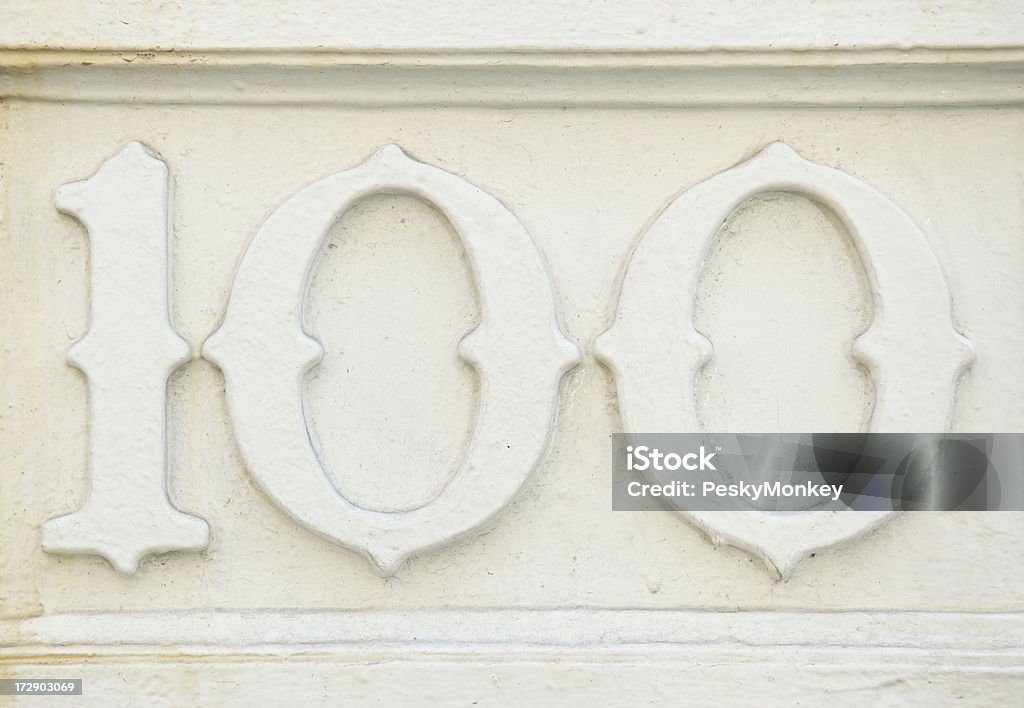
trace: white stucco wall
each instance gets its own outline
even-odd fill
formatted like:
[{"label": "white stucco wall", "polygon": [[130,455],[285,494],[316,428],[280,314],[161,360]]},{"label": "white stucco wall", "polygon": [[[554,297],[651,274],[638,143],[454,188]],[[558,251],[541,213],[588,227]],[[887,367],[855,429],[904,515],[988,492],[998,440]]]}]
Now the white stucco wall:
[{"label": "white stucco wall", "polygon": [[[894,274],[928,258],[936,279],[872,282],[851,229],[818,199],[772,189],[747,201],[725,221],[704,262],[693,295],[693,321],[715,348],[694,382],[696,415],[704,429],[757,432],[878,430],[879,382],[852,353],[852,341],[876,319],[881,299],[903,309],[908,345],[879,344],[879,360],[913,356],[918,384],[963,353],[935,334],[970,343],[963,377],[935,385],[935,405],[885,419],[886,431],[915,430],[934,418],[956,432],[1024,432],[1024,8],[1014,2],[635,3],[358,3],[342,9],[310,3],[56,3],[11,1],[0,17],[0,678],[83,678],[85,705],[538,704],[836,704],[1015,704],[1024,676],[1024,513],[905,513],[854,529],[825,519],[792,542],[790,564],[775,563],[757,543],[665,513],[611,511],[610,435],[623,429],[623,375],[660,378],[663,367],[621,366],[594,343],[617,320],[624,271],[642,235],[674,197],[782,142],[805,160],[839,171],[840,190],[870,187],[924,239],[912,250],[890,249]],[[95,534],[45,523],[82,507],[98,499]],[[680,303],[663,297],[664,314],[644,320],[652,350]],[[56,191],[93,176],[107,159],[114,182]],[[866,224],[882,219],[873,208],[850,207]],[[206,345],[217,329],[235,346]],[[952,314],[935,325],[936,301]],[[680,239],[696,220],[679,220]]]}]

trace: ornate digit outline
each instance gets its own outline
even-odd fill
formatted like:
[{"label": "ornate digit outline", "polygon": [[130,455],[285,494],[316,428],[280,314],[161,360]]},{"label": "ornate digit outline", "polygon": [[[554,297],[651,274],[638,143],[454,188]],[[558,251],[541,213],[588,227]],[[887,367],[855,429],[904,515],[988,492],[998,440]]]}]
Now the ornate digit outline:
[{"label": "ornate digit outline", "polygon": [[[541,257],[526,229],[496,198],[454,175],[408,158],[397,145],[385,145],[360,166],[326,177],[298,191],[269,216],[248,247],[239,266],[223,324],[205,343],[202,354],[225,372],[227,398],[240,448],[251,474],[271,499],[301,524],[328,539],[366,555],[385,575],[393,574],[408,555],[445,543],[485,523],[512,499],[544,453],[556,408],[558,381],[578,360],[578,351],[558,329],[551,286]],[[408,511],[384,512],[362,509],[343,497],[327,477],[311,441],[301,395],[301,377],[321,360],[322,347],[304,331],[304,304],[315,260],[333,223],[361,198],[380,193],[411,195],[434,205],[448,218],[464,244],[481,298],[482,324],[459,343],[459,356],[478,370],[481,394],[476,426],[462,464],[448,486],[431,503]]]},{"label": "ornate digit outline", "polygon": [[168,282],[169,178],[166,164],[134,140],[104,162],[91,178],[59,187],[55,200],[58,210],[77,218],[89,231],[91,260],[91,319],[89,333],[69,349],[68,361],[87,375],[90,391],[90,491],[82,509],[44,523],[42,546],[49,553],[84,553],[104,556],[121,573],[132,574],[145,555],[181,550],[201,550],[208,544],[209,530],[206,520],[178,511],[167,497],[166,388],[168,375],[190,359],[190,348],[168,323]]},{"label": "ornate digit outline", "polygon": [[[627,432],[689,432],[698,430],[694,378],[713,353],[711,342],[693,326],[693,306],[700,268],[725,219],[748,198],[769,191],[797,192],[818,200],[839,217],[856,243],[874,298],[874,319],[853,344],[853,356],[868,368],[876,389],[871,428],[883,432],[934,432],[947,430],[957,381],[974,357],[973,345],[954,328],[947,284],[923,233],[903,211],[882,194],[846,173],[805,160],[786,144],[777,141],[753,158],[698,184],[675,198],[648,228],[630,258],[623,281],[615,323],[595,341],[597,357],[610,368],[616,380],[623,427]],[[681,512],[716,543],[730,544],[751,552],[784,576],[810,553],[863,533],[890,514],[886,512]]]}]

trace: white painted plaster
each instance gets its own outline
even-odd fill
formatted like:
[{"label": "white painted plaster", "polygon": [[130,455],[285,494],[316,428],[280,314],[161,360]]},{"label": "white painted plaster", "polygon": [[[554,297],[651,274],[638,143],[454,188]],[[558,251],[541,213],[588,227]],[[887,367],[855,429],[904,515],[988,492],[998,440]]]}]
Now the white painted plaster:
[{"label": "white painted plaster", "polygon": [[[699,398],[678,424],[771,431],[811,421],[903,430],[1020,431],[1024,428],[1024,205],[1020,177],[1024,146],[1024,14],[1019,2],[832,2],[386,3],[12,2],[0,14],[0,677],[82,676],[81,705],[595,704],[602,705],[1014,705],[1024,682],[1022,514],[900,513],[860,534],[831,517],[788,538],[778,524],[742,529],[686,524],[673,514],[610,511],[610,435],[636,423],[638,387],[665,383],[672,369],[636,366],[665,351],[648,341],[623,381],[596,359],[594,340],[618,319],[635,288],[690,335],[692,319],[717,349],[699,374]],[[73,206],[78,221],[54,209],[55,189],[88,175],[130,141],[143,142],[165,167],[136,149],[130,180]],[[676,224],[666,255],[708,260],[670,291],[636,272],[654,235]],[[407,196],[369,198],[334,225],[346,195],[329,190],[361,173],[366,196],[387,185]],[[514,459],[480,447],[479,415],[523,441]],[[763,194],[719,228],[742,195],[794,183],[825,209]],[[52,554],[53,517],[102,521]],[[478,317],[492,347],[461,359],[456,344]],[[409,157],[352,169],[387,144],[399,144]],[[659,211],[678,194],[703,197],[678,220]],[[464,448],[489,466],[476,476],[451,469]],[[349,437],[371,434],[393,457],[375,459]],[[376,231],[316,258],[367,219]],[[306,354],[262,360],[249,342],[279,353],[291,341]],[[324,366],[298,378],[316,352],[311,334],[327,349]],[[300,459],[294,484],[267,461]],[[807,160],[781,154],[749,159],[779,140]],[[369,292],[386,279],[355,276],[386,272],[404,287]],[[187,526],[155,540],[169,513]],[[684,395],[697,359],[676,368]],[[408,452],[408,470],[373,473]],[[466,484],[466,500],[430,498]],[[423,258],[427,233],[447,251]],[[850,345],[873,322],[858,361]],[[198,355],[217,329],[210,350],[226,371]],[[966,349],[970,340],[976,356],[955,384]],[[572,349],[581,363],[555,382]],[[266,387],[283,389],[273,404],[259,399]],[[118,503],[93,517],[97,497]],[[406,384],[437,369],[438,382]],[[392,518],[399,543],[380,534]],[[108,239],[134,224],[131,241]],[[435,238],[451,226],[459,243]],[[375,552],[390,576],[366,562]]]}]

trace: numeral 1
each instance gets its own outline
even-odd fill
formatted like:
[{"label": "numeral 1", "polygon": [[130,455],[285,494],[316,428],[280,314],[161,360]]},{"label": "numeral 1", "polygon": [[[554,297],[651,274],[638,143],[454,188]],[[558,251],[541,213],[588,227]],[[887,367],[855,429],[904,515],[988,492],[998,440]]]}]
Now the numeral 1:
[{"label": "numeral 1", "polygon": [[63,185],[56,193],[56,208],[78,219],[89,231],[91,262],[91,320],[88,334],[69,349],[68,360],[88,377],[90,397],[90,488],[86,502],[78,511],[48,521],[43,528],[43,548],[50,553],[94,553],[106,557],[119,572],[133,574],[144,555],[171,551],[203,549],[208,543],[209,527],[203,519],[180,512],[172,504],[167,493],[166,388],[168,376],[191,356],[187,343],[173,331],[168,319],[168,254],[169,184],[167,166],[138,142],[130,142],[86,180]]}]

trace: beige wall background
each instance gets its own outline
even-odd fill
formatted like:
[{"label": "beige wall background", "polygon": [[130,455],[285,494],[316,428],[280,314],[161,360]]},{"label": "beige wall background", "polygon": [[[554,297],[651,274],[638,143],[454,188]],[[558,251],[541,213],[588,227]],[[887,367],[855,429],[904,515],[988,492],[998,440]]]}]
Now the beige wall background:
[{"label": "beige wall background", "polygon": [[[1024,10],[1015,3],[882,3],[505,3],[359,3],[349,7],[262,3],[9,3],[0,18],[0,677],[80,677],[90,705],[540,704],[559,702],[710,704],[1014,703],[1022,688],[1024,645],[1024,516],[1017,513],[906,513],[817,549],[787,574],[671,514],[611,512],[610,435],[623,429],[616,382],[594,355],[593,340],[613,323],[623,271],[646,227],[675,196],[783,141],[804,157],[869,185],[902,210],[920,230],[946,281],[953,328],[972,342],[977,356],[956,385],[948,428],[960,432],[1024,431],[1024,44]],[[546,269],[556,325],[581,356],[555,387],[545,449],[532,469],[488,469],[526,480],[486,523],[412,556],[387,577],[356,552],[298,524],[253,478],[228,408],[225,377],[200,349],[223,319],[240,260],[268,216],[294,194],[325,176],[353,168],[390,143],[492,195],[523,225]],[[300,311],[325,357],[301,382],[306,418],[338,495],[374,511],[427,505],[450,484],[493,388],[458,353],[459,342],[481,322],[487,286],[480,283],[459,232],[435,204],[389,189],[360,201],[328,228]],[[68,348],[91,328],[92,233],[53,205],[58,186],[87,178],[131,140],[143,143],[169,170],[169,322],[192,353],[166,382],[168,496],[176,507],[210,524],[205,550],[151,554],[128,576],[97,555],[44,553],[42,524],[82,507],[90,490],[90,380],[67,362]],[[871,284],[850,230],[819,199],[770,190],[744,202],[721,226],[694,293],[696,327],[715,345],[695,384],[700,427],[733,431],[870,430],[877,382],[849,351],[877,314]],[[533,330],[508,329],[494,344],[512,359],[533,345]],[[267,405],[260,418],[270,430],[283,424],[279,409]]]}]

